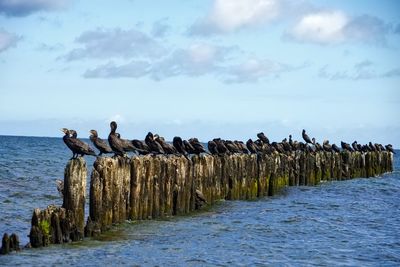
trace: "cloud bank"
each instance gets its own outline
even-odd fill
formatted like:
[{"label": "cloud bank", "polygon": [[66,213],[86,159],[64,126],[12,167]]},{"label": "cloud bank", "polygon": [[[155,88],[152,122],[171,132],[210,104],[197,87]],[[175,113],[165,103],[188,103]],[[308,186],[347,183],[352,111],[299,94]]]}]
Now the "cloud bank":
[{"label": "cloud bank", "polygon": [[0,0],[0,14],[4,14],[8,16],[23,17],[39,11],[48,11],[59,10],[65,8],[71,0]]},{"label": "cloud bank", "polygon": [[351,17],[341,11],[335,10],[323,11],[307,14],[301,17],[292,28],[285,33],[284,38],[288,40],[299,42],[317,43],[323,45],[344,43],[345,42],[354,42],[385,43],[385,37],[391,30],[391,26],[375,16],[365,15]]}]

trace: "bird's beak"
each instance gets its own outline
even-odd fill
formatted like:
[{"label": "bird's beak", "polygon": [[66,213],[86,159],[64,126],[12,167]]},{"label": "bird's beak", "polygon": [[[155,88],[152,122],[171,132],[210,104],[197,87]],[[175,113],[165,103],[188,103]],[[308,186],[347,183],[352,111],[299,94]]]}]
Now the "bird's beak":
[{"label": "bird's beak", "polygon": [[61,128],[60,131],[64,133],[65,133],[65,128]]}]

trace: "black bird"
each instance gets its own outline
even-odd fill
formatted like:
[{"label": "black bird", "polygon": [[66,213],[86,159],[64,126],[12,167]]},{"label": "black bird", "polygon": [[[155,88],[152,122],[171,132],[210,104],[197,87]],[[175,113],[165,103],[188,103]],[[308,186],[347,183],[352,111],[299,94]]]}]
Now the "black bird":
[{"label": "black bird", "polygon": [[177,136],[176,135],[173,139],[173,145],[177,151],[179,153],[183,155],[187,155],[187,152],[186,151],[182,140],[181,137]]},{"label": "black bird", "polygon": [[302,132],[302,136],[306,143],[308,143],[313,144],[309,136],[307,135],[305,130],[303,128]]},{"label": "black bird", "polygon": [[65,128],[62,128],[61,131],[64,132],[63,140],[64,142],[67,146],[73,153],[73,157],[72,155],[71,159],[77,158],[79,154],[80,156],[89,155],[96,156],[96,154],[92,148],[87,144],[77,138],[77,132],[73,130],[69,130]]},{"label": "black bird", "polygon": [[228,140],[224,141],[225,148],[226,147],[229,151],[229,152],[233,154],[236,153],[240,153],[240,149],[230,140]]},{"label": "black bird", "polygon": [[323,150],[327,152],[332,152],[332,146],[330,145],[328,140],[324,140],[323,143]]},{"label": "black bird", "polygon": [[131,141],[132,145],[134,146],[136,151],[141,155],[146,155],[150,153],[151,153],[149,148],[147,144],[143,141],[136,139],[135,139]]},{"label": "black bird", "polygon": [[373,142],[369,142],[369,144],[368,145],[371,150],[372,151],[376,151],[376,147],[371,143]]},{"label": "black bird", "polygon": [[111,148],[105,141],[98,137],[98,134],[96,130],[90,130],[91,136],[90,134],[90,139],[94,145],[94,146],[101,152],[97,155],[100,156],[104,153],[104,154],[111,153],[113,152]]},{"label": "black bird", "polygon": [[245,144],[241,141],[239,141],[235,140],[234,142],[237,147],[241,150],[241,153],[247,154],[250,152],[247,149]]},{"label": "black bird", "polygon": [[111,148],[115,155],[116,156],[124,156],[125,154],[126,148],[126,144],[125,140],[120,139],[120,136],[117,132],[116,134],[117,124],[114,120],[110,124],[110,133],[108,137],[108,141]]},{"label": "black bird", "polygon": [[194,147],[186,140],[183,141],[183,142],[185,149],[186,150],[188,154],[196,154],[196,151]]},{"label": "black bird", "polygon": [[390,153],[396,154],[391,144],[387,144],[389,145],[385,145],[386,150],[392,152]]},{"label": "black bird", "polygon": [[342,141],[341,142],[341,146],[343,150],[347,150],[351,152],[354,150],[350,147],[350,145]]},{"label": "black bird", "polygon": [[351,145],[354,150],[356,151],[360,151],[358,146],[357,141],[354,141]]},{"label": "black bird", "polygon": [[165,154],[165,152],[162,147],[158,142],[154,140],[154,135],[150,132],[149,131],[145,138],[145,143],[148,145],[149,149],[152,153],[159,154]]},{"label": "black bird", "polygon": [[257,154],[258,151],[256,146],[252,140],[253,139],[249,139],[246,143],[246,146],[248,150],[249,150],[251,154]]},{"label": "black bird", "polygon": [[195,154],[200,155],[198,154],[204,153],[208,153],[203,146],[199,141],[197,138],[192,138],[188,140],[189,142],[195,150]]},{"label": "black bird", "polygon": [[217,144],[217,149],[220,155],[221,154],[229,153],[229,151],[227,147],[225,146],[224,141],[219,138],[216,138],[212,140]]},{"label": "black bird", "polygon": [[217,149],[217,144],[213,141],[209,141],[208,144],[208,149],[210,153],[214,155],[219,154],[218,150]]},{"label": "black bird", "polygon": [[285,151],[282,145],[276,142],[272,142],[271,144],[278,152],[283,154],[284,152],[285,154]]},{"label": "black bird", "polygon": [[177,152],[177,151],[174,147],[174,146],[167,143],[164,138],[156,134],[155,136],[154,134],[154,140],[160,144],[166,155],[167,154],[176,154]]},{"label": "black bird", "polygon": [[284,150],[287,152],[291,152],[292,150],[292,148],[290,144],[288,143],[286,138],[284,138],[281,143],[281,146],[282,144]]},{"label": "black bird", "polygon": [[289,143],[292,148],[295,148],[293,147],[294,145],[292,138],[292,135],[289,135]]},{"label": "black bird", "polygon": [[340,149],[339,148],[336,144],[332,144],[332,150],[335,152],[340,153]]},{"label": "black bird", "polygon": [[267,138],[263,132],[261,132],[257,134],[257,137],[264,143],[269,145],[270,143],[269,139]]}]

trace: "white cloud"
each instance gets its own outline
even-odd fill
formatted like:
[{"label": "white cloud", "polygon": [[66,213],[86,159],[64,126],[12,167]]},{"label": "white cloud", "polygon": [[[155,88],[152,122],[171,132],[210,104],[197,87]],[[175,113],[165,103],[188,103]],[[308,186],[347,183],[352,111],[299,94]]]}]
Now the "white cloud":
[{"label": "white cloud", "polygon": [[279,16],[281,5],[283,1],[271,0],[215,0],[212,8],[209,14],[204,18],[200,19],[193,25],[189,31],[192,34],[203,34],[205,35],[215,33],[219,33],[232,32],[241,28],[248,26],[256,25],[264,22],[273,20]]},{"label": "white cloud", "polygon": [[282,73],[297,69],[288,65],[266,59],[250,58],[239,64],[230,66],[226,70],[224,74],[225,78],[225,82],[230,83],[256,82],[267,77],[277,77]]},{"label": "white cloud", "polygon": [[10,33],[0,28],[0,53],[12,47],[15,47],[17,43],[20,39],[17,35]]},{"label": "white cloud", "polygon": [[357,41],[379,43],[384,43],[386,34],[390,32],[390,26],[386,24],[380,19],[376,17],[365,15],[354,17],[349,16],[342,11],[334,10],[328,11],[320,11],[307,14],[301,17],[297,22],[284,36],[284,38],[300,42],[307,42],[325,45],[330,44],[337,44],[345,42]]},{"label": "white cloud", "polygon": [[304,16],[300,20],[294,27],[289,34],[293,37],[292,38],[298,41],[306,41],[319,43],[323,44],[334,43],[338,43],[344,40],[345,36],[343,31],[344,27],[349,23],[349,19],[343,12],[337,11],[330,11],[328,12],[322,12],[310,14]]},{"label": "white cloud", "polygon": [[400,77],[400,68],[394,68],[381,72],[376,71],[376,67],[374,63],[368,60],[364,60],[355,64],[352,69],[346,70],[338,70],[334,71],[330,70],[331,68],[327,65],[319,69],[318,77],[331,80],[351,80],[355,81],[362,80],[378,79],[387,78],[396,78]]},{"label": "white cloud", "polygon": [[8,16],[26,16],[39,11],[46,11],[57,10],[65,8],[71,0],[0,0],[0,13],[6,14]]},{"label": "white cloud", "polygon": [[135,29],[123,30],[119,28],[107,29],[98,28],[94,30],[84,32],[76,39],[76,43],[84,47],[73,49],[63,57],[66,61],[80,60],[86,58],[127,58],[140,57],[144,58],[153,57],[160,57],[164,52],[164,48],[155,40],[145,33]]}]

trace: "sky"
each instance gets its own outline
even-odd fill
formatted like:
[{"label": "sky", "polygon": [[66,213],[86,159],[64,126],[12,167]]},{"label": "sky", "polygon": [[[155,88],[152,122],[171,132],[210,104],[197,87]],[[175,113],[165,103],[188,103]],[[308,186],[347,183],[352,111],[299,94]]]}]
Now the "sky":
[{"label": "sky", "polygon": [[61,137],[60,128],[64,127],[77,130],[79,137],[89,137],[89,129],[97,129],[100,136],[105,137],[109,134],[109,121],[118,121],[118,130],[124,138],[142,139],[149,130],[171,140],[176,134],[184,138],[197,137],[204,142],[215,137],[245,140],[256,137],[256,133],[262,131],[272,140],[279,141],[291,134],[300,141],[302,128],[321,142],[326,139],[336,143],[358,141],[364,143],[371,141],[400,147],[400,0],[339,0],[335,1],[249,0],[194,0],[190,1],[166,0],[147,1],[133,0],[108,1],[104,0],[0,0],[0,135],[52,136]]}]

